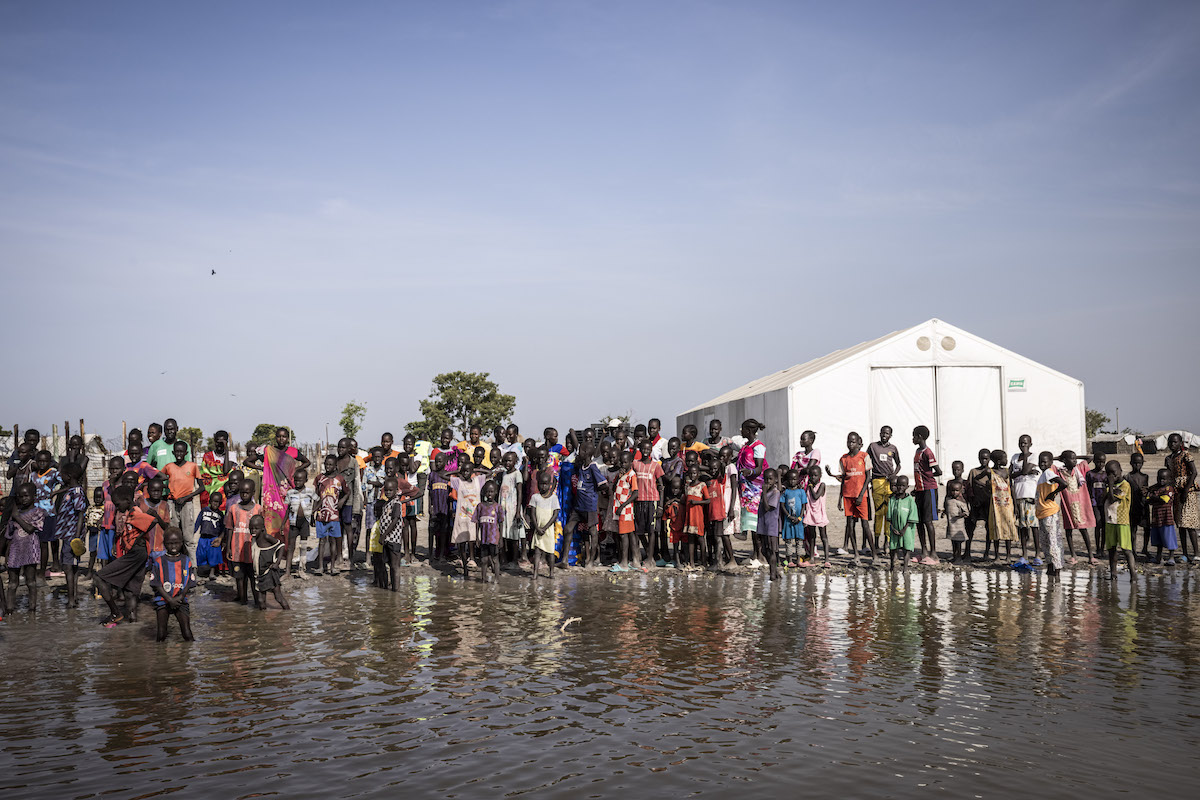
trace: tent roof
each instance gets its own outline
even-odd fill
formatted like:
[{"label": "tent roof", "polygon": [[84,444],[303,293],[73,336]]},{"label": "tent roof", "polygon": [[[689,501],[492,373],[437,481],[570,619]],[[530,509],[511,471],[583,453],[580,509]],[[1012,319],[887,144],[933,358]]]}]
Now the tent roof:
[{"label": "tent roof", "polygon": [[741,399],[784,388],[823,371],[839,363],[883,345],[901,336],[936,325],[953,331],[960,335],[970,337],[1012,357],[1047,370],[1065,379],[1075,381],[1075,379],[961,329],[934,318],[907,329],[892,332],[878,338],[845,348],[777,372],[750,382],[681,413],[685,414]]}]

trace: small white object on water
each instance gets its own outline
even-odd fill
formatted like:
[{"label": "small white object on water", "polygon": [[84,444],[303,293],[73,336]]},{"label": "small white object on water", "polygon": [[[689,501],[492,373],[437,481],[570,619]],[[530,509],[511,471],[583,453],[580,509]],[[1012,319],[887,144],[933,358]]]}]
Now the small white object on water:
[{"label": "small white object on water", "polygon": [[565,633],[567,626],[573,623],[577,622],[581,622],[581,617],[570,617],[563,623],[559,631]]}]

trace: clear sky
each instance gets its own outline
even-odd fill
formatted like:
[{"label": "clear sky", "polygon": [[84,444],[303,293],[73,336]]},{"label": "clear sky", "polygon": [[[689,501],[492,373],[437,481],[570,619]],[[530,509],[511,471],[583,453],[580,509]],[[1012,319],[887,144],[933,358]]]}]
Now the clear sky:
[{"label": "clear sky", "polygon": [[413,420],[436,372],[486,370],[518,401],[516,419],[526,432],[585,423],[617,411],[673,422],[676,413],[756,377],[936,316],[1086,381],[1089,407],[1120,410],[1123,427],[1200,429],[1200,323],[1200,4],[1194,2],[962,3],[639,2],[0,3],[0,253],[5,291],[4,424],[41,425],[82,416],[105,435],[166,417],[245,439],[256,422],[291,424],[304,441],[318,440],[349,398],[368,402],[364,442]]}]

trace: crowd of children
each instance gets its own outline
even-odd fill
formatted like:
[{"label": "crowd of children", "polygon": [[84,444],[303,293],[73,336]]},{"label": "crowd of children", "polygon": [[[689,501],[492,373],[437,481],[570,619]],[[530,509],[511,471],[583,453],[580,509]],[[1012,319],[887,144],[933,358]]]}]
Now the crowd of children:
[{"label": "crowd of children", "polygon": [[[459,442],[447,428],[436,444],[405,436],[398,450],[390,433],[362,456],[355,440],[343,437],[316,469],[280,427],[271,443],[254,448],[239,462],[231,456],[228,433],[216,432],[211,449],[195,462],[174,421],[149,426],[148,452],[137,428],[129,433],[126,452],[106,459],[107,479],[87,497],[82,437],[72,437],[61,460],[38,448],[40,433],[28,430],[8,462],[9,493],[0,523],[7,587],[0,572],[0,611],[15,610],[21,580],[28,587],[29,611],[36,610],[38,583],[61,572],[70,606],[79,606],[79,573],[93,575],[95,593],[108,606],[107,626],[135,620],[147,577],[161,640],[173,615],[185,639],[191,637],[187,594],[200,581],[231,577],[238,601],[262,607],[270,596],[285,610],[284,578],[338,574],[344,563],[354,569],[363,543],[376,587],[396,591],[402,570],[421,559],[485,581],[500,581],[503,569],[527,570],[534,580],[568,566],[611,570],[765,568],[773,580],[786,568],[827,567],[830,562],[826,475],[834,480],[851,565],[887,554],[890,567],[940,563],[933,523],[943,516],[953,564],[969,565],[979,522],[985,527],[983,559],[1002,559],[1028,571],[1043,566],[1051,577],[1074,562],[1077,532],[1090,564],[1105,550],[1113,579],[1121,553],[1134,574],[1136,529],[1143,529],[1142,556],[1168,565],[1196,557],[1200,510],[1195,465],[1180,436],[1170,436],[1166,466],[1150,481],[1141,453],[1132,454],[1129,471],[1101,454],[1034,452],[1030,436],[1020,436],[1017,454],[985,449],[969,472],[956,460],[939,504],[941,470],[923,425],[913,429],[913,481],[901,473],[901,457],[887,425],[868,446],[852,431],[836,464],[824,464],[814,431],[806,431],[789,467],[769,467],[757,420],[745,420],[737,437],[727,438],[715,419],[702,440],[693,424],[667,440],[654,419],[630,429],[617,419],[604,429],[543,430],[542,440],[522,439],[516,424],[496,428],[488,442],[477,425]],[[750,539],[751,555],[738,563],[733,542]],[[418,546],[418,519],[429,522],[424,552]]]}]

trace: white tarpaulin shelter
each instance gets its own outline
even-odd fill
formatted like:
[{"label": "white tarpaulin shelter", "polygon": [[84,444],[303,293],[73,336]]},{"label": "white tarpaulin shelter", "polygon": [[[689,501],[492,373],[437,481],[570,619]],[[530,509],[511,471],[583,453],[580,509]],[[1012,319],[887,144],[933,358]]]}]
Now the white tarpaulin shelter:
[{"label": "white tarpaulin shelter", "polygon": [[1021,433],[1032,435],[1035,451],[1072,449],[1083,453],[1085,446],[1084,383],[939,320],[932,319],[917,326],[850,347],[756,380],[677,415],[678,430],[689,423],[697,425],[702,439],[712,418],[721,419],[727,434],[736,434],[743,419],[754,418],[768,425],[761,435],[770,465],[789,462],[805,429],[815,430],[825,463],[835,465],[849,431],[857,431],[867,443],[875,439],[880,426],[892,425],[906,475],[912,472],[911,430],[921,424],[931,430],[930,443],[947,476],[952,460],[962,460],[968,469],[977,465],[976,452],[983,447],[1014,452]]}]

